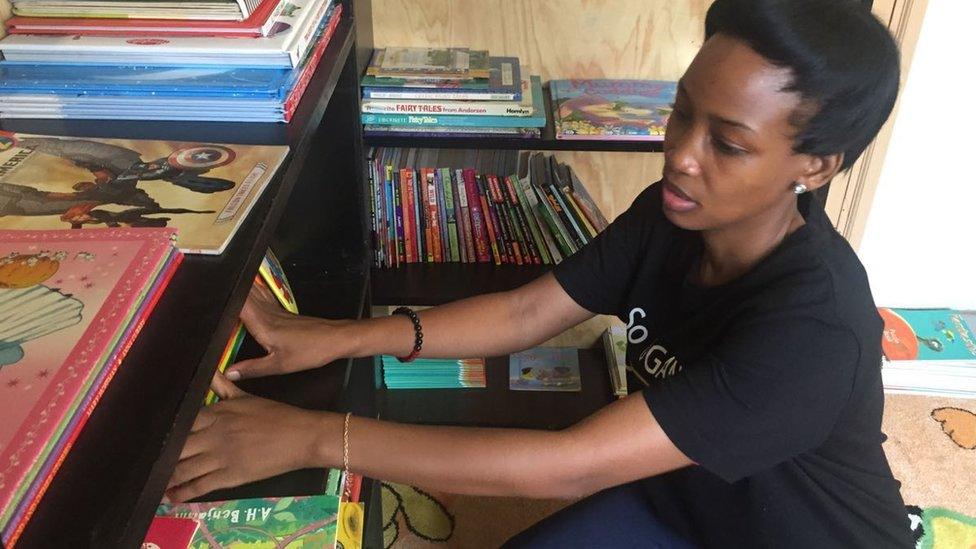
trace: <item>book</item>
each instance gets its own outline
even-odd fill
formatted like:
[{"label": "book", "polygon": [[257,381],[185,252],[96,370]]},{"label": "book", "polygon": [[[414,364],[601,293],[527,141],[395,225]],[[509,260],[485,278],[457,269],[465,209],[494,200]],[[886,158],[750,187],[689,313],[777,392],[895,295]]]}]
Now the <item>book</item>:
[{"label": "book", "polygon": [[199,521],[192,519],[168,517],[153,517],[141,549],[187,549],[199,526]]},{"label": "book", "polygon": [[288,0],[261,0],[257,7],[245,19],[239,20],[155,19],[146,18],[140,19],[73,17],[69,18],[47,17],[14,17],[6,21],[7,29],[11,34],[123,35],[162,36],[173,35],[224,36],[254,37],[269,35],[281,11],[288,4]]},{"label": "book", "polygon": [[[367,75],[378,77],[395,77],[399,78],[415,76],[421,77],[474,78],[470,71],[471,51],[467,48],[388,47],[374,50],[371,60],[366,71]],[[487,78],[487,67],[479,67],[479,75]],[[487,52],[482,52],[481,58],[487,61]]]},{"label": "book", "polygon": [[136,228],[45,231],[25,230],[0,232],[0,302],[5,313],[0,321],[0,404],[0,488],[0,528],[4,542],[12,545],[20,533],[163,291],[183,257],[173,245],[174,230],[162,228],[138,229]]},{"label": "book", "polygon": [[621,398],[627,396],[626,356],[627,340],[625,327],[619,326],[613,326],[605,330],[601,337],[610,376],[613,393],[616,397]]},{"label": "book", "polygon": [[522,80],[522,98],[518,101],[459,101],[443,99],[431,100],[405,99],[378,99],[366,98],[362,101],[361,108],[363,113],[396,114],[426,114],[449,115],[487,116],[528,117],[534,114],[532,86],[528,80]]},{"label": "book", "polygon": [[490,68],[487,78],[455,79],[433,78],[429,79],[419,78],[378,78],[367,74],[361,81],[361,87],[364,99],[436,100],[517,101],[521,99],[521,68],[517,57],[489,57]]},{"label": "book", "polygon": [[885,390],[889,392],[911,393],[971,398],[976,398],[976,336],[971,323],[976,317],[975,313],[948,309],[916,309],[878,308],[884,323],[882,349],[884,356],[882,375]]},{"label": "book", "polygon": [[179,229],[178,246],[186,253],[218,254],[222,253],[285,158],[289,148],[282,146],[226,145],[143,140],[89,139],[19,134],[0,131],[0,209],[0,229],[52,229],[98,227],[175,227]]},{"label": "book", "polygon": [[664,81],[595,79],[597,80],[550,80],[556,139],[578,139],[662,141],[668,118],[675,98],[677,86],[676,82]]},{"label": "book", "polygon": [[455,127],[478,126],[523,128],[528,127],[544,127],[547,119],[542,96],[543,92],[540,77],[532,75],[528,80],[523,79],[523,90],[531,90],[531,96],[532,114],[527,116],[491,116],[469,115],[444,115],[427,113],[419,114],[378,114],[363,112],[361,117],[363,124],[375,124],[399,126],[412,126],[423,127],[434,126]]},{"label": "book", "polygon": [[289,68],[297,66],[310,46],[312,36],[332,2],[331,0],[287,0],[292,8],[282,10],[275,19],[279,30],[264,37],[251,38],[179,36],[140,38],[121,36],[103,36],[19,34],[7,36],[0,44],[0,52],[7,63],[102,65],[144,65],[177,67],[210,66],[276,67]]},{"label": "book", "polygon": [[336,539],[339,503],[340,498],[333,495],[314,495],[308,496],[255,498],[201,503],[161,504],[156,511],[157,516],[195,519],[201,523],[190,545],[190,549],[209,549],[239,547],[332,547]]},{"label": "book", "polygon": [[69,15],[76,17],[153,18],[224,20],[237,21],[247,18],[258,8],[259,0],[204,0],[192,1],[166,0],[140,1],[86,0],[13,0],[14,12],[19,15],[35,15],[44,17]]},{"label": "book", "polygon": [[581,390],[581,384],[578,353],[575,348],[539,347],[513,354],[509,357],[509,390],[530,391],[545,391],[572,392]]},{"label": "book", "polygon": [[484,359],[416,359],[409,363],[402,363],[395,357],[384,355],[380,359],[384,383],[388,389],[447,389],[480,388],[486,387],[486,379]]}]

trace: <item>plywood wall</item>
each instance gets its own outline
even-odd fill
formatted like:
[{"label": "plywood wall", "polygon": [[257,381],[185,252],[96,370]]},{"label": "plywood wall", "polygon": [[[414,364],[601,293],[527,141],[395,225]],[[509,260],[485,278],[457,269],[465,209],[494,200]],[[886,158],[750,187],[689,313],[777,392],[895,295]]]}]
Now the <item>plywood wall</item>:
[{"label": "plywood wall", "polygon": [[[489,50],[494,54],[514,55],[544,80],[559,78],[637,78],[677,80],[702,44],[704,15],[710,2],[706,0],[372,0],[375,46],[463,46]],[[639,191],[660,177],[664,156],[659,153],[558,153],[559,157],[573,166],[608,217],[614,217],[626,209]]]}]

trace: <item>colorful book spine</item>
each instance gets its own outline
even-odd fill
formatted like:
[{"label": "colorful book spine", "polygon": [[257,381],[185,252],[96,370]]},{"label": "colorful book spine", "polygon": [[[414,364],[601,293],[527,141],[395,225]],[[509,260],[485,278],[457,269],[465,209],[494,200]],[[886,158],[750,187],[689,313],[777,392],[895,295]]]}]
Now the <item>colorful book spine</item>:
[{"label": "colorful book spine", "polygon": [[545,243],[545,247],[549,253],[552,264],[556,264],[562,260],[562,255],[560,248],[552,234],[550,226],[546,221],[541,210],[543,210],[537,195],[531,183],[530,177],[524,178],[515,178],[516,190],[521,191],[519,196],[520,200],[525,206],[526,210],[534,220],[534,224],[538,229],[540,235]]},{"label": "colorful book spine", "polygon": [[446,198],[444,185],[440,178],[440,169],[434,169],[434,181],[437,194],[440,234],[440,239],[443,261],[450,262],[454,261],[451,251],[450,245],[447,213]]},{"label": "colorful book spine", "polygon": [[504,198],[500,191],[496,175],[486,175],[485,179],[492,203],[494,208],[497,212],[502,228],[502,232],[508,254],[508,259],[510,263],[521,265],[525,263],[525,256],[522,242],[519,239],[506,208]]},{"label": "colorful book spine", "polygon": [[452,262],[461,262],[461,258],[458,233],[458,213],[457,204],[454,198],[455,194],[454,185],[449,168],[442,168],[438,170],[441,185],[443,186],[445,213],[447,222],[448,240]]},{"label": "colorful book spine", "polygon": [[532,263],[538,265],[543,263],[540,251],[541,242],[536,241],[525,217],[519,206],[516,194],[509,177],[501,177],[498,181],[503,199],[507,206],[516,229],[518,236],[522,241],[528,250],[528,255]]},{"label": "colorful book spine", "polygon": [[539,205],[539,210],[550,230],[563,256],[568,257],[577,251],[569,236],[567,229],[563,226],[562,222],[545,191],[539,186],[533,186],[533,191],[537,194]]},{"label": "colorful book spine", "polygon": [[552,184],[542,187],[543,192],[545,193],[546,197],[560,221],[566,232],[566,236],[573,244],[575,252],[585,244],[565,208],[557,189]]},{"label": "colorful book spine", "polygon": [[476,182],[474,169],[468,168],[463,170],[463,179],[467,196],[477,260],[483,263],[492,261],[490,254],[488,235],[485,220],[485,213],[482,209]]},{"label": "colorful book spine", "polygon": [[435,101],[415,100],[400,100],[366,99],[361,106],[363,113],[386,114],[397,114],[424,115],[429,114],[440,115],[523,117],[531,116],[534,112],[531,106],[527,106],[517,102],[489,101],[462,101],[440,100]]},{"label": "colorful book spine", "polygon": [[479,194],[479,199],[481,203],[482,209],[485,213],[486,226],[488,234],[490,247],[495,265],[499,265],[507,262],[507,253],[504,242],[502,239],[498,225],[497,215],[488,197],[482,175],[476,174],[475,179]]},{"label": "colorful book spine", "polygon": [[400,169],[398,174],[401,191],[401,201],[403,212],[403,224],[404,240],[406,259],[406,263],[416,263],[418,260],[418,241],[416,237],[415,216],[415,192],[412,183],[412,178],[408,175],[410,170]]},{"label": "colorful book spine", "polygon": [[576,216],[577,220],[585,230],[590,239],[594,238],[598,233],[590,221],[581,207],[577,197],[573,191],[568,187],[564,187],[562,188],[564,198],[573,211]]},{"label": "colorful book spine", "polygon": [[404,217],[403,196],[401,192],[401,187],[397,173],[393,171],[393,167],[387,164],[386,171],[393,196],[395,212],[395,240],[397,256],[397,263],[401,265],[407,263],[408,252],[406,247],[405,236],[407,229],[404,223]]},{"label": "colorful book spine", "polygon": [[475,251],[475,234],[470,212],[468,201],[469,194],[467,193],[465,180],[463,176],[463,170],[457,169],[454,173],[454,181],[457,187],[459,203],[461,215],[461,222],[462,234],[464,242],[464,254],[466,263],[474,263],[478,261],[478,257]]}]

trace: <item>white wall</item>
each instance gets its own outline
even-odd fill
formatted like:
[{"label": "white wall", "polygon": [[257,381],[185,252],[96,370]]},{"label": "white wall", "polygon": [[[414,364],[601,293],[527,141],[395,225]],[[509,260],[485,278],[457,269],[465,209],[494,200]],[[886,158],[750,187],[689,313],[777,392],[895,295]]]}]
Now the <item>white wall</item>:
[{"label": "white wall", "polygon": [[868,272],[875,300],[879,306],[976,308],[976,47],[972,37],[976,16],[976,2],[969,0],[929,0],[907,82],[902,91],[901,102],[876,193],[858,253]]}]

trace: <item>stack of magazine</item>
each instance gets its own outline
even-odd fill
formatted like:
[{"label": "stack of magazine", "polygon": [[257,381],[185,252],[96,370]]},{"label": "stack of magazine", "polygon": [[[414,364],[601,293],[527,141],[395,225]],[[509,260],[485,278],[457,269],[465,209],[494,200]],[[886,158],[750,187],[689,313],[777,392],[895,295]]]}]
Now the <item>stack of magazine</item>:
[{"label": "stack of magazine", "polygon": [[487,50],[471,50],[467,48],[394,48],[376,49],[362,82],[362,118],[367,136],[483,137],[539,138],[546,123],[543,90],[540,77],[528,74],[526,67],[520,67],[519,58],[491,56]]},{"label": "stack of magazine", "polygon": [[[331,0],[254,0],[165,3],[148,0],[117,2],[98,0],[17,0],[13,7],[16,16],[6,22],[8,36],[0,41],[0,118],[132,119],[279,122],[289,121],[341,19],[342,5]],[[194,6],[223,6],[223,16]],[[239,20],[226,20],[234,12]],[[115,9],[104,12],[103,4]]]}]

